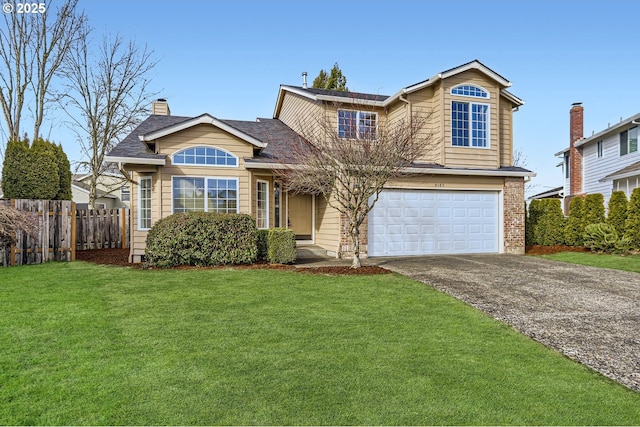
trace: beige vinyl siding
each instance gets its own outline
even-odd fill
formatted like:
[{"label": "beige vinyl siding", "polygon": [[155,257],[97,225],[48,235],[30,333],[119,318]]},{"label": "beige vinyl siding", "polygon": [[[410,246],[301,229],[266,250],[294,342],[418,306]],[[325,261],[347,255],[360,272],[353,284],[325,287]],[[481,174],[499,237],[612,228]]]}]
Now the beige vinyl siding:
[{"label": "beige vinyl siding", "polygon": [[140,188],[139,183],[142,178],[148,177],[152,177],[151,206],[151,213],[152,227],[161,217],[159,214],[160,210],[159,206],[160,200],[160,187],[158,177],[158,173],[154,172],[132,172],[132,179],[136,183],[132,184],[131,195],[131,233],[130,256],[143,256],[145,252],[147,234],[148,230],[140,230],[139,202],[140,192]]},{"label": "beige vinyl siding", "polygon": [[512,106],[511,102],[501,96],[500,103],[499,117],[500,123],[500,166],[512,166],[513,162],[513,147],[512,124]]},{"label": "beige vinyl siding", "polygon": [[339,248],[340,231],[340,213],[329,205],[323,196],[317,196],[315,200],[316,211],[315,218],[315,244],[328,251],[335,252],[337,253]]},{"label": "beige vinyl siding", "polygon": [[[500,166],[499,156],[500,135],[499,128],[499,110],[500,88],[491,80],[487,78],[482,74],[472,70],[448,78],[443,84],[443,94],[444,100],[443,111],[445,159],[444,165],[450,167],[461,167],[487,169],[494,169]],[[483,103],[489,105],[489,131],[490,139],[488,148],[462,147],[452,147],[451,126],[451,104],[452,100]],[[450,88],[460,84],[472,84],[482,87],[490,93],[490,99],[486,100],[460,96],[451,95]]]},{"label": "beige vinyl siding", "polygon": [[292,129],[300,134],[304,134],[304,127],[308,125],[310,120],[318,120],[321,116],[323,109],[321,103],[302,97],[302,96],[285,91],[279,114],[277,118]]},{"label": "beige vinyl siding", "polygon": [[424,189],[447,190],[490,190],[499,191],[503,189],[504,185],[504,177],[467,176],[447,175],[416,175],[413,176],[390,180],[385,186],[385,188],[392,189]]},{"label": "beige vinyl siding", "polygon": [[418,114],[422,116],[429,116],[429,119],[421,133],[422,137],[429,138],[430,142],[423,156],[418,159],[419,162],[434,163],[443,163],[442,137],[441,128],[439,124],[441,119],[441,109],[438,101],[440,97],[439,85],[435,87],[431,86],[408,95],[407,99],[410,103],[411,115]]}]

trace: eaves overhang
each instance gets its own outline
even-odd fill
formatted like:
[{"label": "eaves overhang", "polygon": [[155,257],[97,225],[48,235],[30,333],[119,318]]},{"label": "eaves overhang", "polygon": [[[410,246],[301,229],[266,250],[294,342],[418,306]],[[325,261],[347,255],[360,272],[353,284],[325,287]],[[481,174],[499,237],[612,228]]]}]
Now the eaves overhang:
[{"label": "eaves overhang", "polygon": [[626,127],[631,127],[640,124],[640,112],[611,126],[603,130],[588,137],[582,139],[575,143],[575,146],[578,147],[583,146],[591,142],[600,140],[608,136],[609,134],[621,132]]},{"label": "eaves overhang", "polygon": [[152,158],[134,157],[112,156],[105,156],[105,161],[107,162],[127,164],[153,165],[166,166],[166,158]]}]

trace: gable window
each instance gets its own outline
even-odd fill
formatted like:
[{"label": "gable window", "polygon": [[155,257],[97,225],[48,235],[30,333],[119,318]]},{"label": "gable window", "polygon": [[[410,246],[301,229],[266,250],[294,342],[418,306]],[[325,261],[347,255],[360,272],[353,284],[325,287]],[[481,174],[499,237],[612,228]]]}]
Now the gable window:
[{"label": "gable window", "polygon": [[597,144],[597,157],[599,158],[603,157],[603,141],[598,141]]},{"label": "gable window", "polygon": [[620,133],[620,156],[632,153],[638,151],[638,127],[636,126]]},{"label": "gable window", "polygon": [[138,226],[139,230],[149,230],[151,227],[151,199],[152,181],[151,177],[144,177],[140,179],[139,190],[139,222]]},{"label": "gable window", "polygon": [[268,212],[269,211],[268,204],[268,190],[269,182],[261,180],[257,180],[256,197],[256,225],[258,229],[265,229],[269,227]]},{"label": "gable window", "polygon": [[120,197],[121,201],[126,202],[130,201],[130,188],[128,184],[123,186],[122,186],[120,190]]},{"label": "gable window", "polygon": [[238,157],[224,150],[213,147],[192,147],[176,152],[173,156],[172,164],[177,165],[213,166],[224,166],[233,167],[238,166]]},{"label": "gable window", "polygon": [[238,202],[238,178],[196,177],[173,177],[172,188],[173,213],[192,211],[219,212],[220,213],[237,213],[239,205]]},{"label": "gable window", "polygon": [[489,120],[489,105],[485,104],[469,102],[452,101],[451,117],[452,145],[462,147],[478,147],[487,148],[489,144],[488,124]]},{"label": "gable window", "polygon": [[451,94],[454,95],[474,97],[488,99],[490,98],[489,93],[484,89],[478,86],[465,84],[467,85],[460,85],[456,86],[451,89]]},{"label": "gable window", "polygon": [[349,110],[338,110],[338,136],[342,138],[376,139],[377,119],[377,113],[372,112]]}]

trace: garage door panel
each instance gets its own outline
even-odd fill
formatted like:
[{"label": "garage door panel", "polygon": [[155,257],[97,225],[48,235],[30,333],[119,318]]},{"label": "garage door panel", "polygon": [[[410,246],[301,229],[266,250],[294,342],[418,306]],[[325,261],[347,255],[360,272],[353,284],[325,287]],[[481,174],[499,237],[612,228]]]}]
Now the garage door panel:
[{"label": "garage door panel", "polygon": [[494,253],[499,251],[498,237],[499,229],[498,225],[499,209],[497,192],[468,191],[404,190],[386,190],[381,193],[378,201],[369,217],[369,236],[368,247],[370,256],[463,253]]}]

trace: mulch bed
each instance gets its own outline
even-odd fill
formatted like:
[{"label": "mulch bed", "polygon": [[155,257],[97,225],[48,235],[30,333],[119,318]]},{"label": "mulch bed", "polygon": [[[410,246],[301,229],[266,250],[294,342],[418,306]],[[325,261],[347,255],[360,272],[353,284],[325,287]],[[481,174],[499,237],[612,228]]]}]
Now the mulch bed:
[{"label": "mulch bed", "polygon": [[[364,266],[358,269],[352,269],[347,266],[334,266],[297,268],[291,265],[273,264],[260,262],[250,265],[237,265],[232,267],[239,269],[273,269],[280,270],[297,271],[308,274],[334,274],[339,275],[384,274],[390,274],[390,271],[378,266]],[[76,252],[76,260],[86,261],[98,264],[107,265],[126,266],[136,268],[142,268],[142,264],[132,264],[128,262],[129,249],[117,249],[109,248],[107,249],[85,250]],[[202,267],[182,266],[173,268],[176,269],[184,270],[193,269],[206,269],[227,268],[227,266],[209,267]]]},{"label": "mulch bed", "polygon": [[527,246],[525,253],[528,255],[545,255],[558,253],[563,252],[590,252],[589,249],[582,247],[578,247],[562,245],[544,246]]}]

